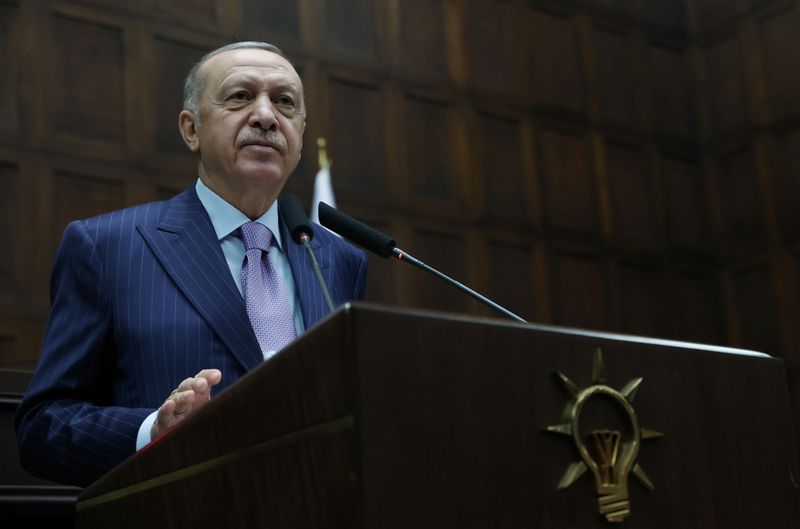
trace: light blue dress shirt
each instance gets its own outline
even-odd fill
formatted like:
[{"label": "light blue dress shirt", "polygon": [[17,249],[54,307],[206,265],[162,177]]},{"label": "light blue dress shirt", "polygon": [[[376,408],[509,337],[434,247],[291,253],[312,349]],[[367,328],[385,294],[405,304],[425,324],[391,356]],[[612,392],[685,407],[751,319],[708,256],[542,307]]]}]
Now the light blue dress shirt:
[{"label": "light blue dress shirt", "polygon": [[[238,228],[252,220],[234,206],[223,199],[198,179],[195,186],[198,197],[209,216],[227,263],[239,292],[243,295],[241,279],[241,271],[246,251]],[[255,220],[268,228],[273,234],[274,243],[269,252],[269,258],[275,266],[282,279],[293,315],[296,332],[298,336],[305,330],[301,309],[289,263],[284,250],[279,227],[278,204],[276,200],[262,216]],[[149,415],[143,422],[138,431],[136,446],[137,451],[151,442],[151,430],[157,415],[157,411]],[[265,352],[265,359],[272,355]]]}]

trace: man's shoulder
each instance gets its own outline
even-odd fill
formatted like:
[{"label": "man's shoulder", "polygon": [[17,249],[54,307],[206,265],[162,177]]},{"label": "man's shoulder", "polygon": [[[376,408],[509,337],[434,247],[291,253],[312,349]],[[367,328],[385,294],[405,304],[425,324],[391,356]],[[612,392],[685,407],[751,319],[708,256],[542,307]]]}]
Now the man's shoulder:
[{"label": "man's shoulder", "polygon": [[336,252],[342,252],[347,255],[361,259],[365,257],[364,251],[354,246],[345,239],[340,237],[322,226],[312,221],[312,228],[314,232],[314,237],[322,244],[330,245],[338,251]]}]

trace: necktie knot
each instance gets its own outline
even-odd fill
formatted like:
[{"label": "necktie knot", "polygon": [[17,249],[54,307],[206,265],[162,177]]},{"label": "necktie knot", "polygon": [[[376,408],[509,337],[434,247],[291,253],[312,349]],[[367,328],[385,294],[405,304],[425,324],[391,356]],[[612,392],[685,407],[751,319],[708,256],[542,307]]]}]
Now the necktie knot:
[{"label": "necktie knot", "polygon": [[240,227],[245,249],[246,252],[252,249],[258,249],[265,252],[269,251],[270,246],[272,239],[272,233],[267,227],[262,224],[255,222],[247,222]]}]

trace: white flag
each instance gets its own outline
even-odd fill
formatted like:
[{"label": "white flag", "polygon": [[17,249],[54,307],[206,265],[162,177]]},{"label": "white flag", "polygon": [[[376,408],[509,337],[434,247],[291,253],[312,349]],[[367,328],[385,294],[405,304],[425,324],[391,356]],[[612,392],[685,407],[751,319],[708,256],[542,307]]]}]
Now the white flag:
[{"label": "white flag", "polygon": [[316,175],[315,179],[311,211],[311,220],[319,224],[318,207],[320,202],[324,202],[332,207],[336,208],[336,204],[331,181],[331,176],[328,163],[321,167]]}]

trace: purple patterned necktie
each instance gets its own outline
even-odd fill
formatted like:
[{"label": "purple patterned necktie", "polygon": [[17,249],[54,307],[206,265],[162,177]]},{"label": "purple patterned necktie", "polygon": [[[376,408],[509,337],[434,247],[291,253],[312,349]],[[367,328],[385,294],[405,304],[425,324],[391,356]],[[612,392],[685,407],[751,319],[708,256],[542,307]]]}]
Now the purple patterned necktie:
[{"label": "purple patterned necktie", "polygon": [[287,294],[276,267],[269,258],[269,251],[272,240],[272,232],[265,226],[255,222],[248,222],[240,227],[246,253],[241,272],[241,280],[247,313],[265,359],[271,356],[292,341],[297,336]]}]

